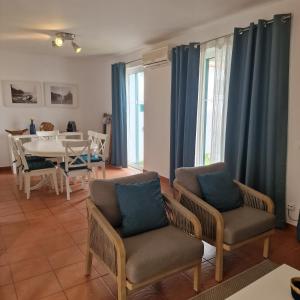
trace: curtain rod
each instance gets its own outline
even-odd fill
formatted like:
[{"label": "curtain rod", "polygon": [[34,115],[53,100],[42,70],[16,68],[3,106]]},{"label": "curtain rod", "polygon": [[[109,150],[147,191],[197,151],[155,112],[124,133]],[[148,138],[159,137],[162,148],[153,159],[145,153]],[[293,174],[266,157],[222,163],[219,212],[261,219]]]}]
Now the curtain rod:
[{"label": "curtain rod", "polygon": [[132,60],[125,63],[126,64],[134,63],[135,62],[142,61],[142,58],[137,59],[133,60]]},{"label": "curtain rod", "polygon": [[[200,43],[201,42],[195,42],[190,44],[199,45],[213,41],[220,38],[225,38],[233,35],[233,33],[229,33],[231,34],[228,34],[215,38],[205,41]],[[127,64],[125,65],[132,63],[140,61],[142,61],[142,58],[140,58],[138,59],[132,60],[124,63]]]},{"label": "curtain rod", "polygon": [[[281,17],[281,21],[284,22],[292,17],[291,14],[289,14]],[[242,34],[250,29],[250,26],[243,28],[241,28],[239,33]],[[265,24],[270,24],[274,23],[274,19],[269,20],[265,21]]]},{"label": "curtain rod", "polygon": [[[233,33],[230,33],[216,38],[212,38],[212,39],[201,42],[190,43],[193,44],[203,44],[208,43],[221,38],[225,38],[229,37],[233,35]],[[292,18],[291,14],[289,14],[281,17],[281,21],[284,22],[284,21]],[[134,63],[135,62],[142,61],[142,58],[137,59],[133,60],[132,60],[125,63],[126,64]],[[250,28],[250,26],[243,28],[240,29],[240,34],[249,30]],[[266,21],[266,24],[269,24],[274,23],[274,19],[271,19]]]}]

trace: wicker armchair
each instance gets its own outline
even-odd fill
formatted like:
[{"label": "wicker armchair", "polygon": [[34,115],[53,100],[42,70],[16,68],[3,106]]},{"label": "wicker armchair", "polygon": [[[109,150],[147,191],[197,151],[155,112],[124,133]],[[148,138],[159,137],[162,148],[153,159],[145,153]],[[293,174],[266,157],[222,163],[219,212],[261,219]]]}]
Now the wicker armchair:
[{"label": "wicker armchair", "polygon": [[185,207],[197,216],[201,224],[202,228],[203,240],[216,247],[216,269],[215,278],[219,283],[223,278],[223,250],[230,251],[258,239],[264,239],[263,257],[268,258],[270,245],[270,236],[274,231],[275,224],[274,207],[272,200],[267,196],[237,181],[234,182],[239,186],[244,202],[243,207],[222,213],[210,205],[201,198],[201,191],[196,176],[202,174],[217,171],[224,169],[224,163],[218,163],[207,166],[187,168],[180,168],[176,170],[176,177],[174,181],[174,187],[177,194],[176,199]]},{"label": "wicker armchair", "polygon": [[96,180],[90,183],[91,197],[87,201],[89,230],[86,266],[86,275],[90,274],[93,257],[102,261],[116,278],[118,291],[118,300],[125,300],[129,291],[140,288],[158,281],[165,277],[187,269],[194,268],[194,289],[199,292],[200,286],[201,261],[203,254],[203,244],[201,240],[201,226],[196,216],[168,195],[164,195],[166,214],[170,224],[165,227],[126,238],[119,236],[118,228],[121,224],[121,215],[117,204],[115,190],[115,183],[129,183],[144,182],[158,177],[154,171],[141,174],[112,180]]}]

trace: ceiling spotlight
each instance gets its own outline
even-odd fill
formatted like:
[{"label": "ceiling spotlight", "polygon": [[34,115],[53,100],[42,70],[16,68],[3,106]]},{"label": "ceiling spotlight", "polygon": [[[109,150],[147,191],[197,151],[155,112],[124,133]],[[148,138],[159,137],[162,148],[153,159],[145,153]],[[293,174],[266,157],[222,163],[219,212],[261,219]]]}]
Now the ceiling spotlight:
[{"label": "ceiling spotlight", "polygon": [[77,45],[74,41],[75,37],[75,34],[63,32],[57,32],[53,41],[52,42],[52,46],[55,47],[61,47],[63,46],[65,41],[71,41],[73,48],[76,53],[80,53],[82,49],[81,47]]},{"label": "ceiling spotlight", "polygon": [[72,41],[72,45],[74,50],[76,53],[80,53],[82,49],[82,48],[77,45],[74,41]]},{"label": "ceiling spotlight", "polygon": [[64,39],[60,36],[57,35],[54,40],[55,45],[58,47],[62,47],[64,42]]}]

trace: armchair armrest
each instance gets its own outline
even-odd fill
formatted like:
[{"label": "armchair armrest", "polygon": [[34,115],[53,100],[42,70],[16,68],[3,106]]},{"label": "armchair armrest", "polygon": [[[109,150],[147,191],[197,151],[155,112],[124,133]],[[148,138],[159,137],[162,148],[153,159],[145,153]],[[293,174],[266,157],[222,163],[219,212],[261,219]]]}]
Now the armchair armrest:
[{"label": "armchair armrest", "polygon": [[188,190],[184,187],[175,179],[174,184],[174,188],[178,191],[179,195],[178,198],[181,204],[194,214],[195,214],[201,223],[203,235],[205,240],[209,241],[211,243],[223,243],[224,229],[224,222],[222,214],[216,209],[210,205],[202,199]]},{"label": "armchair armrest", "polygon": [[87,200],[88,217],[89,229],[89,244],[88,246],[98,258],[100,258],[110,270],[112,272],[116,275],[123,274],[124,276],[125,272],[126,254],[124,244],[122,239],[118,233],[106,219],[89,197]]},{"label": "armchair armrest", "polygon": [[202,230],[201,225],[198,219],[194,214],[184,207],[177,201],[170,196],[165,193],[163,193],[164,198],[166,202],[167,217],[168,217],[170,223],[176,227],[177,227],[187,233],[194,236],[199,239],[203,238],[202,237]]},{"label": "armchair armrest", "polygon": [[270,197],[259,192],[245,185],[240,182],[235,180],[234,182],[237,184],[241,191],[243,195],[245,205],[254,208],[263,210],[273,214],[274,212],[274,204]]}]

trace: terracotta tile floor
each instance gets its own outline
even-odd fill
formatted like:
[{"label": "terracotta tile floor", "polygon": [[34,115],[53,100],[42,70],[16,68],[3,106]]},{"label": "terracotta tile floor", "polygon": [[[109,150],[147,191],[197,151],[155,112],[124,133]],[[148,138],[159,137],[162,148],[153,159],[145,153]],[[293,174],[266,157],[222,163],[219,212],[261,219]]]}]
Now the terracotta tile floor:
[{"label": "terracotta tile floor", "polygon": [[[15,180],[10,171],[1,169],[0,174],[0,300],[7,300],[17,299],[22,300],[46,299],[51,300],[94,300],[110,300],[116,298],[116,290],[115,281],[102,263],[94,261],[92,274],[88,278],[84,276],[84,266],[87,230],[85,199],[87,195],[87,189],[82,190],[80,185],[74,185],[71,201],[65,201],[65,194],[57,196],[46,188],[38,191],[33,191],[30,200],[26,200],[23,192],[19,192],[15,185]],[[168,278],[159,283],[134,293],[128,298],[133,299],[161,299],[166,300],[187,299],[195,294],[192,288],[192,272],[188,271]],[[300,245],[295,238],[295,228],[289,226],[286,230],[277,231],[272,239],[271,258],[275,262],[288,264],[300,269]],[[262,261],[262,243],[257,242],[230,253],[225,253],[224,268],[225,279],[230,277]],[[202,269],[202,287],[205,289],[215,285],[214,276],[215,248],[205,243],[205,252]],[[131,169],[125,169],[121,170],[108,168],[107,173],[108,178],[124,176],[137,172]],[[172,193],[171,189],[164,179],[161,186],[165,192]]]}]

